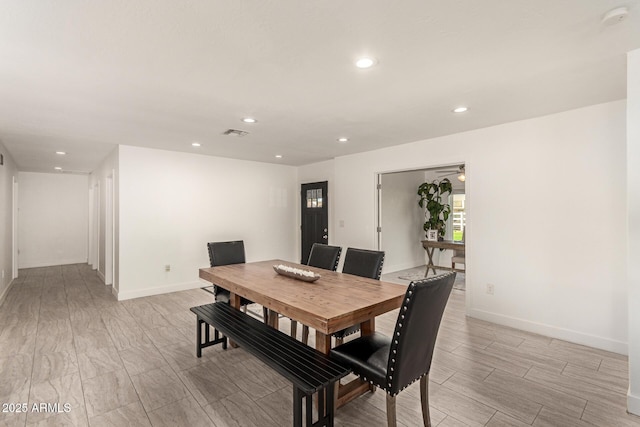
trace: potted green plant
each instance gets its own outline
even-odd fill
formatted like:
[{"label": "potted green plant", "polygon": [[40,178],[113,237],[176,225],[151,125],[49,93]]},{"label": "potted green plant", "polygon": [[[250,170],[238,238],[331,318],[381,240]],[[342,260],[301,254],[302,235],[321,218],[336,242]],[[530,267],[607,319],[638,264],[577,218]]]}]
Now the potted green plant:
[{"label": "potted green plant", "polygon": [[451,206],[445,201],[448,201],[448,196],[452,191],[452,185],[449,179],[445,178],[440,181],[436,180],[432,182],[425,182],[419,186],[417,193],[420,197],[418,203],[420,207],[425,208],[425,222],[423,226],[425,233],[429,230],[437,230],[438,234],[438,240],[443,240],[446,230],[446,221],[448,220],[451,210]]}]

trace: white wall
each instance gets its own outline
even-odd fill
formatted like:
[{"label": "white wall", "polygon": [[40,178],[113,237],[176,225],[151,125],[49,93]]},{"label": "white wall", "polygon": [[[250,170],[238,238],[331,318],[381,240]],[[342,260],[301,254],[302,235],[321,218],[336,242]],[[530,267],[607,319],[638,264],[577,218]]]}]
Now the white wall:
[{"label": "white wall", "polygon": [[19,268],[25,268],[87,262],[88,248],[87,244],[88,216],[88,176],[84,175],[19,172],[19,231],[18,235],[20,253],[19,258]]},{"label": "white wall", "polygon": [[[425,181],[425,171],[410,171],[406,172],[386,174],[382,174],[381,209],[382,243],[381,249],[385,251],[384,273],[425,265],[425,252],[421,244],[424,239],[423,224],[425,220],[424,211],[418,204],[417,188]],[[375,246],[369,249],[376,249]]]},{"label": "white wall", "polygon": [[[13,219],[13,178],[18,176],[16,166],[4,145],[0,141],[0,152],[3,156],[4,160],[3,164],[0,168],[0,304],[1,304],[8,290],[14,274],[12,265],[13,255],[12,251],[13,229],[12,225]],[[1,275],[4,271],[4,276]]]},{"label": "white wall", "polygon": [[[87,193],[90,188],[99,198],[98,207],[99,205],[98,244],[98,274],[104,281],[106,265],[105,249],[106,243],[106,237],[107,181],[108,177],[113,177],[114,189],[115,237],[114,248],[115,254],[113,262],[114,266],[113,289],[117,292],[118,288],[119,266],[119,162],[118,158],[119,152],[119,146],[109,154],[97,169],[93,171],[90,177]],[[95,230],[89,230],[90,233]]]},{"label": "white wall", "polygon": [[[206,242],[242,239],[245,243],[247,261],[253,261],[278,258],[290,261],[296,261],[296,216],[295,193],[296,171],[294,167],[127,146],[119,146],[119,233],[119,300],[201,286],[198,277],[198,269],[209,265]],[[171,265],[171,272],[165,272],[165,265]]]},{"label": "white wall", "polygon": [[[375,244],[375,175],[380,172],[425,168],[445,164],[466,163],[467,225],[466,229],[467,309],[469,315],[503,324],[622,353],[627,352],[627,292],[624,268],[624,249],[626,241],[625,136],[625,101],[618,101],[547,116],[388,148],[335,159],[334,221],[344,221],[344,228],[337,228],[335,243],[370,248]],[[485,294],[486,283],[495,284],[495,295]]]},{"label": "white wall", "polygon": [[628,242],[627,261],[628,283],[629,343],[629,365],[630,383],[628,399],[628,410],[640,416],[640,254],[640,119],[640,50],[636,50],[629,53],[627,62],[628,66],[627,99],[627,206]]}]

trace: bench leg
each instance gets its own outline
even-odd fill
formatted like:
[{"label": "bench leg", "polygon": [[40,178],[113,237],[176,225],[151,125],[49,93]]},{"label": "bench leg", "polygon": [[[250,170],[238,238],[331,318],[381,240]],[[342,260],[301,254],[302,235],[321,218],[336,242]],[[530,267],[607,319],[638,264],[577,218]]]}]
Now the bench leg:
[{"label": "bench leg", "polygon": [[337,386],[336,388],[337,383],[330,383],[327,388],[327,398],[326,413],[327,421],[326,423],[327,427],[334,427],[334,413],[336,404],[335,403],[336,394]]},{"label": "bench leg", "polygon": [[293,386],[293,402],[294,408],[293,427],[303,427],[302,406],[302,399],[305,398],[305,427],[334,427],[334,421],[335,405],[333,404],[335,395],[334,392],[336,383],[330,383],[327,388],[317,392],[317,421],[313,423],[313,395],[307,395],[300,391],[297,387]]},{"label": "bench leg", "polygon": [[[214,328],[214,340],[210,340],[210,326],[207,322],[202,319],[198,317],[196,324],[196,355],[199,359],[202,353],[202,349],[213,345],[221,343],[224,350],[228,349],[227,348],[227,342],[228,340],[226,336],[221,336],[218,330]],[[203,342],[202,332],[203,324],[205,328],[205,337]]]},{"label": "bench leg", "polygon": [[196,355],[199,359],[201,357],[202,343],[202,326],[204,322],[199,317],[197,320],[196,327],[197,331],[196,350]]},{"label": "bench leg", "polygon": [[[306,406],[306,427],[313,427],[313,401],[312,395],[307,395],[305,396]],[[320,399],[320,395],[321,397],[323,392],[321,389],[318,393],[318,399]],[[320,411],[321,413],[320,405],[318,405],[318,416],[320,420]]]},{"label": "bench leg", "polygon": [[302,399],[304,395],[298,388],[294,386],[293,389],[293,403],[294,407],[293,425],[295,427],[302,427]]}]

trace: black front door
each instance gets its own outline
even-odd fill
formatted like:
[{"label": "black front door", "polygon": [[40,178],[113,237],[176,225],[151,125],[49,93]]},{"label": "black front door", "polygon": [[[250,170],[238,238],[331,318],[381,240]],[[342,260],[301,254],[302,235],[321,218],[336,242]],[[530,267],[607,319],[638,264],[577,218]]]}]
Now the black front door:
[{"label": "black front door", "polygon": [[301,264],[307,264],[311,248],[314,242],[328,244],[328,212],[327,185],[327,181],[301,185]]}]

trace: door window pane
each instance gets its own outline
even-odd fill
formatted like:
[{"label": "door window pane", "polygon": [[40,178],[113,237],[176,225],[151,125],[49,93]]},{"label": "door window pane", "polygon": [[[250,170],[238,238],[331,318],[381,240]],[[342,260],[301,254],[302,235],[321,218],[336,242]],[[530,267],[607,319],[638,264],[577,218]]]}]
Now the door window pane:
[{"label": "door window pane", "polygon": [[323,208],[323,200],[322,189],[310,189],[312,190],[307,190],[306,195],[306,208]]}]

